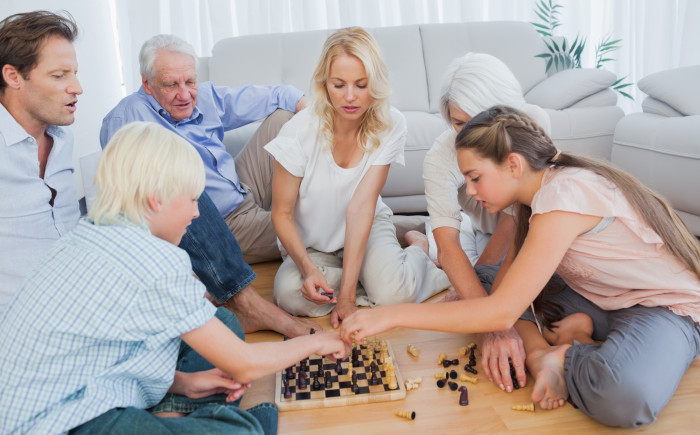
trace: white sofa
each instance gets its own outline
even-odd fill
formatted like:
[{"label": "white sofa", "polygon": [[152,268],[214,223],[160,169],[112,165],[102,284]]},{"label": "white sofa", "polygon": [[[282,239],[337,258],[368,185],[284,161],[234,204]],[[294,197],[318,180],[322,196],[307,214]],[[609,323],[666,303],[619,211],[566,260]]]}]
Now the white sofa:
[{"label": "white sofa", "polygon": [[678,213],[694,234],[700,236],[700,65],[653,73],[638,82],[639,89],[648,95],[642,103],[643,112],[630,114],[624,117],[616,127],[611,159],[613,163],[629,172],[670,201]]},{"label": "white sofa", "polygon": [[[384,201],[397,213],[426,212],[422,171],[423,158],[435,138],[448,127],[439,115],[439,94],[444,71],[451,60],[469,51],[489,53],[504,61],[519,80],[528,102],[543,107],[551,117],[552,137],[559,148],[609,159],[614,128],[624,112],[616,106],[617,96],[609,87],[615,80],[614,74],[605,70],[587,69],[569,70],[547,77],[544,60],[534,56],[547,50],[544,43],[531,24],[523,22],[476,22],[464,23],[415,25],[369,29],[379,43],[390,72],[393,89],[392,104],[404,113],[408,128],[404,167],[392,167],[382,194]],[[269,84],[287,83],[308,93],[311,76],[319,57],[322,45],[333,29],[292,33],[257,35],[228,38],[215,43],[211,57],[201,58],[199,81],[209,80],[218,85]],[[247,141],[257,125],[251,125],[228,133],[224,141],[234,156]]]}]

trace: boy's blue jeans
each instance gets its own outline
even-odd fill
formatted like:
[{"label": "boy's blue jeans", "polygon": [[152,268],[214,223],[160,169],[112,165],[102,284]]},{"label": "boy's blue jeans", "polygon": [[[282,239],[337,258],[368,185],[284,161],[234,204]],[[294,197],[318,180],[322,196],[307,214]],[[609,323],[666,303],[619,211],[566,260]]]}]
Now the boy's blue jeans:
[{"label": "boy's blue jeans", "polygon": [[[71,435],[94,434],[171,434],[183,435],[187,434],[250,433],[275,434],[277,430],[277,406],[271,403],[263,403],[247,410],[243,410],[238,407],[240,401],[226,403],[224,394],[215,395],[199,399],[190,399],[184,396],[168,393],[159,404],[149,410],[134,408],[116,408],[72,430]],[[212,365],[182,341],[177,364],[177,371],[192,372],[213,369]],[[235,315],[224,308],[218,308],[216,316],[243,340],[244,333]],[[187,417],[175,418],[161,418],[152,414],[158,412],[174,412],[187,413]]]},{"label": "boy's blue jeans", "polygon": [[256,278],[256,274],[244,260],[239,244],[207,193],[203,192],[198,201],[200,216],[192,221],[181,241],[179,247],[185,250],[190,257],[194,272],[206,287],[210,295],[220,304],[224,303],[238,292],[247,286]]}]

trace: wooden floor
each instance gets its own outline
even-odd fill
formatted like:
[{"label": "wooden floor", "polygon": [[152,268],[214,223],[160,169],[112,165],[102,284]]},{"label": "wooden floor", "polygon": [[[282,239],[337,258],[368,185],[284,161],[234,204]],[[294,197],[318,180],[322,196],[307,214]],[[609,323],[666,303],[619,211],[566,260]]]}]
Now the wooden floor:
[{"label": "wooden floor", "polygon": [[[358,434],[423,433],[498,434],[502,433],[535,434],[564,433],[568,435],[575,434],[645,433],[668,434],[700,433],[700,357],[691,365],[674,396],[653,424],[639,429],[614,429],[597,423],[569,404],[556,410],[546,411],[536,408],[535,413],[512,411],[512,405],[530,402],[532,378],[528,377],[528,386],[509,394],[502,391],[488,381],[480,371],[477,385],[466,384],[469,390],[469,406],[458,405],[459,393],[437,387],[433,375],[441,370],[436,362],[439,353],[444,352],[451,358],[458,357],[458,348],[474,341],[475,336],[405,329],[401,328],[381,335],[380,338],[390,341],[396,355],[396,361],[404,379],[421,376],[424,382],[421,388],[408,392],[406,399],[388,402],[309,410],[281,412],[279,416],[279,434]],[[244,397],[241,406],[247,408],[261,402],[274,402],[274,376],[270,375],[255,382]],[[279,263],[262,263],[253,267],[259,277],[253,284],[264,297],[271,301],[273,279]],[[253,342],[282,340],[281,335],[268,331],[247,335],[247,341]],[[412,422],[393,415],[398,410],[416,411],[416,419]],[[409,342],[421,350],[419,359],[413,359],[404,351]],[[330,329],[329,318],[326,316],[316,319],[325,329]],[[462,356],[460,368],[467,360]],[[439,295],[425,303],[435,302]]]}]

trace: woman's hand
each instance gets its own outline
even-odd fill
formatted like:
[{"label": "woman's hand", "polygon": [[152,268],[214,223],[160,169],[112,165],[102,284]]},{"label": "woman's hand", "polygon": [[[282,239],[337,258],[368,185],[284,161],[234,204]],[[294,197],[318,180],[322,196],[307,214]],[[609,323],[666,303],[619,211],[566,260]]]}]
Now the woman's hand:
[{"label": "woman's hand", "polygon": [[215,368],[210,370],[188,373],[176,371],[174,382],[169,391],[172,393],[183,395],[189,398],[196,399],[210,396],[216,394],[227,394],[226,402],[231,402],[240,399],[245,392],[245,388],[249,388],[251,384],[242,384],[234,380],[221,370]]},{"label": "woman's hand", "polygon": [[355,312],[343,320],[340,331],[341,338],[348,343],[352,343],[353,337],[357,343],[362,344],[364,338],[378,334],[394,328],[392,321],[391,310],[393,307],[389,306],[387,307],[380,307],[369,309],[356,310]]},{"label": "woman's hand", "polygon": [[353,313],[357,311],[357,307],[354,300],[345,299],[341,297],[332,311],[330,318],[331,324],[333,328],[338,328],[340,321],[348,317]]},{"label": "woman's hand", "polygon": [[514,387],[511,376],[509,360],[512,362],[516,375],[517,380],[521,387],[524,387],[526,382],[525,363],[526,355],[522,340],[515,328],[512,328],[506,331],[501,331],[478,334],[479,348],[482,354],[481,364],[485,374],[490,381],[496,383],[503,391],[512,392]]},{"label": "woman's hand", "polygon": [[[334,294],[334,290],[329,286],[324,276],[318,268],[314,266],[312,270],[305,275],[303,285],[301,289],[302,294],[306,299],[319,305],[338,302]],[[325,296],[318,291],[320,290],[328,294],[330,296]]]}]

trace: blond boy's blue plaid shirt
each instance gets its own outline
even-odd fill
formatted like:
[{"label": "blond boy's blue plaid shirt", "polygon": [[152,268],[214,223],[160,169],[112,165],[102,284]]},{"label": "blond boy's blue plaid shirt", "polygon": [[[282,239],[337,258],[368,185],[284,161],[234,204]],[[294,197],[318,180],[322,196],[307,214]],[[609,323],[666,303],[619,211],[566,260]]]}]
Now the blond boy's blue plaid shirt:
[{"label": "blond boy's blue plaid shirt", "polygon": [[96,226],[83,219],[72,232],[58,241],[25,281],[0,321],[0,433],[58,433],[65,432],[116,407],[151,407],[159,402],[172,384],[181,334],[201,326],[214,316],[215,308],[203,298],[205,287],[192,276],[190,261],[186,253],[173,245],[151,235],[148,229],[131,225]]}]

